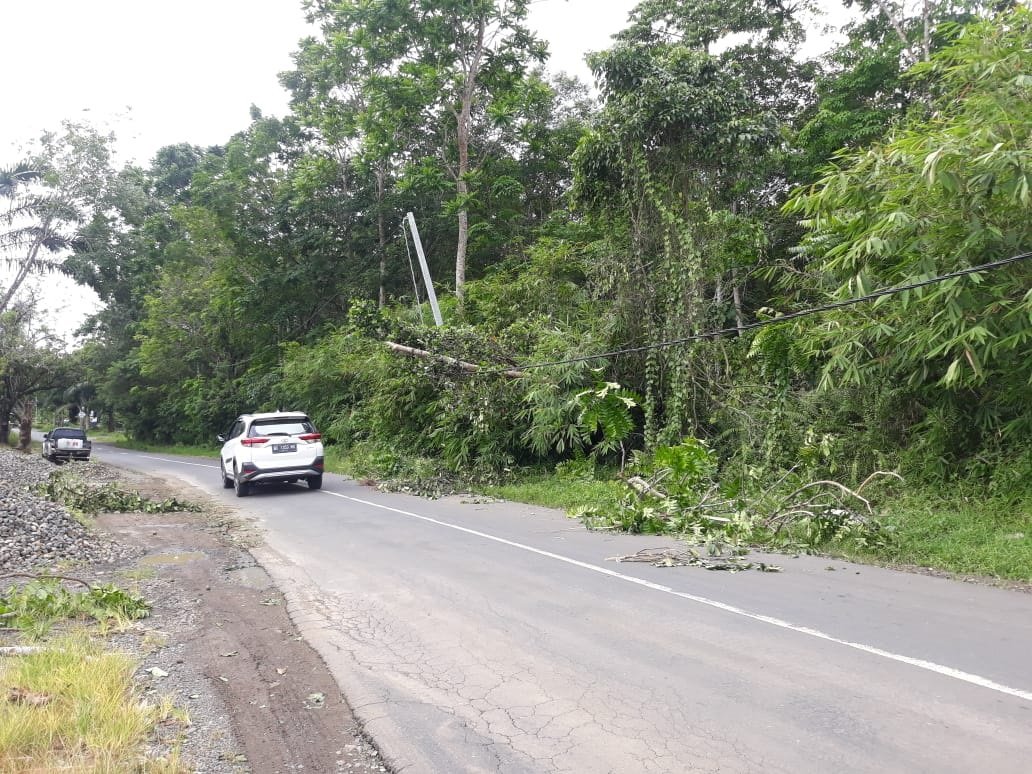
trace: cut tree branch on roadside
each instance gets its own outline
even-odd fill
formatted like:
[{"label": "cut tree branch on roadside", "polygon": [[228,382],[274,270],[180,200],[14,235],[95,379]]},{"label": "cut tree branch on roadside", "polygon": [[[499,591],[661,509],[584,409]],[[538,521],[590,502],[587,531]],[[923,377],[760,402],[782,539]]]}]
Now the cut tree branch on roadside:
[{"label": "cut tree branch on roadside", "polygon": [[667,548],[647,548],[630,555],[608,557],[607,561],[648,563],[656,567],[672,567],[695,566],[710,570],[720,570],[732,572],[751,569],[767,572],[781,572],[781,566],[743,559],[743,554],[734,550],[707,552],[704,556],[690,546],[683,549]]},{"label": "cut tree branch on roadside", "polygon": [[[638,476],[633,476],[627,479],[627,484],[641,496],[651,496],[658,497],[664,500],[670,500],[669,495],[655,485]],[[701,509],[707,507],[707,498],[716,491],[712,487],[691,510],[694,516],[705,521],[721,524],[730,524],[732,520],[726,517],[712,516],[700,512]]]},{"label": "cut tree branch on roadside", "polygon": [[[834,508],[842,509],[843,513],[835,515],[848,515],[851,520],[861,524],[870,525],[874,516],[874,511],[870,501],[859,493],[876,477],[892,477],[902,481],[902,477],[891,471],[876,471],[870,475],[854,490],[834,480],[820,480],[811,482],[797,488],[781,500],[781,504],[765,519],[765,523],[776,535],[787,525],[798,518],[814,519]],[[851,499],[863,504],[866,515],[846,506]],[[820,490],[807,501],[799,502],[796,498],[803,493],[815,489]],[[831,501],[821,495],[831,495]],[[829,489],[838,491],[829,493]]]},{"label": "cut tree branch on roadside", "polygon": [[[452,365],[471,373],[477,373],[483,370],[481,366],[451,357],[404,345],[393,342],[385,342],[386,346],[393,352],[416,358],[436,360]],[[520,378],[524,376],[524,372],[514,369],[509,369],[501,372],[505,376],[511,378]]]}]

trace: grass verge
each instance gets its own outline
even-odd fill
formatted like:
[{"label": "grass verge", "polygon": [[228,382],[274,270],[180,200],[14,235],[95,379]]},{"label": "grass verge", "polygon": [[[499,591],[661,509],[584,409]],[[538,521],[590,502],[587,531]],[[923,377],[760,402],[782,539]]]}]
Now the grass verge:
[{"label": "grass verge", "polygon": [[88,586],[84,581],[68,577],[42,576],[0,592],[0,616],[6,631],[18,635],[13,644],[6,634],[2,645],[9,650],[0,655],[0,772],[74,772],[78,774],[107,774],[111,772],[138,772],[142,774],[177,774],[188,771],[180,759],[179,744],[190,718],[169,699],[150,700],[143,696],[133,678],[138,663],[131,655],[107,649],[102,635],[127,628],[131,621],[147,616],[150,605],[141,598],[112,585]]},{"label": "grass verge", "polygon": [[[952,492],[945,497],[939,491],[922,490],[885,501],[880,509],[880,518],[886,529],[884,539],[862,548],[852,541],[824,543],[819,551],[857,561],[872,561],[891,565],[925,567],[947,572],[1026,582],[1032,582],[1032,497],[986,500]],[[486,493],[501,498],[572,511],[589,508],[611,511],[627,489],[617,481],[571,481],[543,473],[537,473],[509,484],[483,488]]]},{"label": "grass verge", "polygon": [[133,686],[134,660],[121,653],[105,652],[99,642],[83,631],[62,637],[37,652],[0,659],[0,688],[7,699],[0,704],[0,772],[39,772],[62,771],[88,773],[137,771],[149,774],[184,772],[176,751],[161,760],[140,757],[153,727],[159,723],[187,721],[167,700],[154,704],[144,701]]},{"label": "grass verge", "polygon": [[[971,487],[962,485],[946,494],[929,486],[884,498],[879,506],[879,519],[887,528],[877,540],[864,543],[851,539],[819,543],[818,551],[858,561],[927,567],[942,571],[1032,582],[1032,492],[1022,497],[988,499],[971,496]],[[543,470],[516,471],[505,483],[472,485],[476,492],[508,500],[571,511],[615,512],[627,490],[626,485],[598,470],[598,480],[589,476],[566,476]],[[432,460],[410,458],[403,454],[361,445],[343,454],[335,446],[327,449],[327,469],[359,479],[385,480],[429,478],[434,465]]]},{"label": "grass verge", "polygon": [[616,480],[563,479],[553,474],[544,472],[534,472],[519,477],[509,483],[477,487],[481,492],[498,498],[570,511],[591,506],[615,508],[626,488]]},{"label": "grass verge", "polygon": [[186,456],[207,457],[212,457],[217,455],[220,447],[216,445],[166,445],[151,443],[146,443],[126,438],[123,434],[117,433],[112,434],[90,433],[90,439],[99,443],[105,443],[121,448],[138,451],[154,452]]},{"label": "grass verge", "polygon": [[983,575],[1032,583],[1032,495],[1017,499],[1009,498],[987,499],[971,497],[959,493],[944,497],[936,492],[926,491],[900,497],[884,507],[884,523],[893,528],[893,539],[877,552],[865,551],[849,558],[871,558],[892,563],[927,567],[964,574]]},{"label": "grass verge", "polygon": [[6,627],[17,631],[32,640],[42,639],[56,623],[67,620],[93,620],[100,631],[126,628],[132,620],[144,618],[149,614],[150,606],[145,600],[110,584],[69,590],[66,584],[70,582],[76,586],[85,586],[84,582],[76,579],[53,576],[44,576],[20,586],[12,585],[0,597],[0,615]]}]

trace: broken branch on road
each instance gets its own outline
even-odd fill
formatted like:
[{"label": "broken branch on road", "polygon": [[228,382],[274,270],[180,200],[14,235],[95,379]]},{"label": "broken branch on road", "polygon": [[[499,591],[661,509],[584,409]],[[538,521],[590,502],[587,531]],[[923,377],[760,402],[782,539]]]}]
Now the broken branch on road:
[{"label": "broken branch on road", "polygon": [[608,557],[607,561],[648,563],[656,567],[672,567],[697,566],[709,570],[717,570],[733,572],[752,569],[764,572],[780,572],[782,567],[768,563],[746,560],[742,554],[731,551],[709,555],[702,555],[689,546],[683,549],[669,548],[645,548],[631,555]]}]

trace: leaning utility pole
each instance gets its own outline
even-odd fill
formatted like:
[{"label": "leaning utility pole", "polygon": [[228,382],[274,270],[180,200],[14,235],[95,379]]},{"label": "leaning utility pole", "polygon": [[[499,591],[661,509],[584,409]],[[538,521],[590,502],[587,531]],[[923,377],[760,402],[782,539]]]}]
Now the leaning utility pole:
[{"label": "leaning utility pole", "polygon": [[408,211],[406,217],[416,250],[421,270],[435,322],[438,327],[443,326],[443,321],[421,241],[413,213]]}]

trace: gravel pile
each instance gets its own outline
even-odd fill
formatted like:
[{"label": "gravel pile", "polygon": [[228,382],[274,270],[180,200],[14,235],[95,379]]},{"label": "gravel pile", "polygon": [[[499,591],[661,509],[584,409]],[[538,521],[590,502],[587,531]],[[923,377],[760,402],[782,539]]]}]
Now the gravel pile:
[{"label": "gravel pile", "polygon": [[[47,481],[48,477],[57,470],[56,466],[40,457],[0,447],[0,572],[23,572],[64,562],[96,564],[116,562],[125,557],[127,549],[93,533],[73,518],[65,508],[36,494],[31,490]],[[75,463],[85,470],[91,463]]]}]

